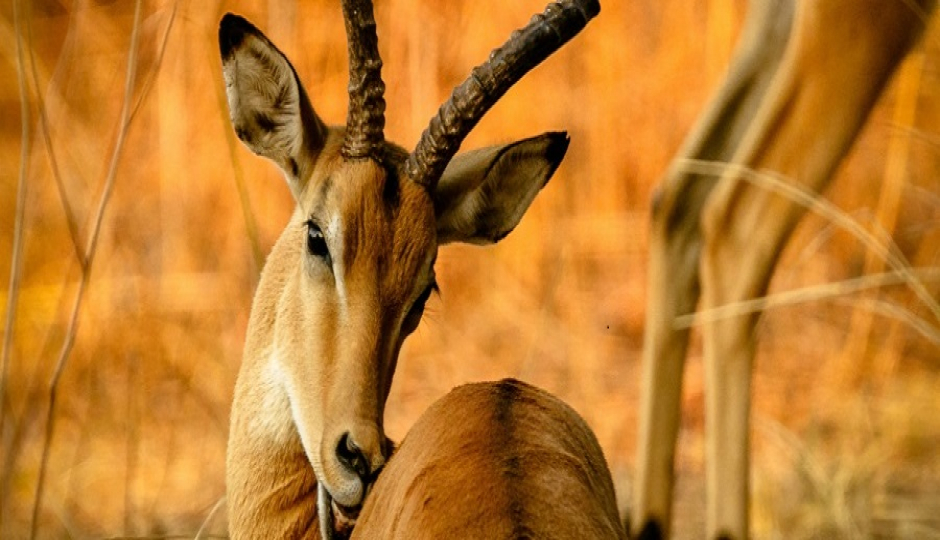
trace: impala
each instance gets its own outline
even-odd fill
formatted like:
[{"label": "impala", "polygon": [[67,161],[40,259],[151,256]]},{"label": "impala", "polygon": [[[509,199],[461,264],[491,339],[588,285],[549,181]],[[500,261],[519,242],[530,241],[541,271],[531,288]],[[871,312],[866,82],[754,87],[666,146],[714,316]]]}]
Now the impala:
[{"label": "impala", "polygon": [[243,358],[234,393],[227,458],[227,497],[233,537],[289,538],[332,535],[335,529],[347,530],[390,450],[383,428],[384,409],[402,342],[420,322],[426,300],[436,287],[434,267],[438,246],[451,242],[494,243],[510,233],[567,152],[568,138],[564,133],[552,133],[454,156],[469,130],[518,79],[580,31],[599,10],[596,0],[563,0],[551,5],[474,70],[441,107],[411,153],[384,139],[384,93],[373,10],[369,1],[343,0],[349,57],[349,103],[346,127],[327,126],[315,112],[290,62],[261,32],[241,17],[227,14],[220,23],[219,42],[231,122],[240,140],[254,152],[278,164],[296,201],[296,211],[270,253],[253,302]]},{"label": "impala", "polygon": [[[685,142],[663,182],[653,207],[648,307],[645,331],[637,474],[631,521],[634,535],[646,538],[668,536],[682,372],[690,330],[676,327],[676,318],[693,312],[698,304],[703,311],[763,296],[783,246],[806,208],[742,179],[753,171],[769,171],[816,193],[825,188],[893,72],[922,31],[936,0],[753,0],[729,74]],[[709,538],[748,538],[748,425],[755,328],[758,312],[728,318],[705,319],[702,323],[706,393],[707,533]],[[694,167],[703,160],[730,164],[719,175]]]},{"label": "impala", "polygon": [[456,388],[435,403],[414,424],[376,482],[362,510],[351,538],[381,538],[410,540],[463,539],[493,540],[522,538],[592,540],[627,538],[618,515],[613,483],[601,449],[592,431],[576,412],[553,395],[519,381],[505,380],[497,382],[471,384]]}]

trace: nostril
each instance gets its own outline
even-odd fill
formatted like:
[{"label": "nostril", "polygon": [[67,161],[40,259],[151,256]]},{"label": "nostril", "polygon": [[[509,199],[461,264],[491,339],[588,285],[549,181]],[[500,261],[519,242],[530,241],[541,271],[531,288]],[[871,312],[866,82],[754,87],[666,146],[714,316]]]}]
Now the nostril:
[{"label": "nostril", "polygon": [[368,478],[369,472],[369,464],[361,449],[356,444],[347,431],[340,439],[337,445],[336,452],[337,458],[344,467],[353,472],[362,479]]}]

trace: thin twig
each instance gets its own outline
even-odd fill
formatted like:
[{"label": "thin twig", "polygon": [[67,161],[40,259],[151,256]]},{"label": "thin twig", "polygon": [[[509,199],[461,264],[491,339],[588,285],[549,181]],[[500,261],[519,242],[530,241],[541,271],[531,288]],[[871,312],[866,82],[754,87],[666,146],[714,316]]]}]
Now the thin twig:
[{"label": "thin twig", "polygon": [[[907,283],[907,275],[899,272],[884,273],[864,276],[832,283],[826,283],[787,291],[754,299],[728,304],[694,313],[676,317],[675,322],[676,328],[682,329],[697,325],[759,312],[774,308],[829,299],[867,290],[880,288]],[[923,268],[914,270],[922,281],[940,281],[940,268]]]},{"label": "thin twig", "polygon": [[940,330],[933,326],[927,321],[913,313],[912,311],[897,303],[889,300],[871,299],[860,301],[852,301],[849,299],[843,299],[838,302],[847,304],[854,308],[863,308],[887,318],[892,318],[906,325],[917,332],[935,346],[940,347]]},{"label": "thin twig", "polygon": [[[159,51],[152,67],[148,72],[143,83],[137,100],[134,104],[127,120],[127,123],[131,123],[145,101],[164,59],[170,33],[175,21],[178,3],[174,2],[160,42]],[[133,506],[131,479],[136,470],[138,458],[137,454],[138,438],[128,430],[127,452],[126,457],[127,462],[125,480],[125,531],[129,530],[132,513],[129,509]],[[136,368],[138,358],[134,357],[132,367]],[[129,400],[128,411],[128,416],[131,417],[131,408]],[[130,425],[136,425],[132,421]]]},{"label": "thin twig", "polygon": [[212,519],[216,513],[222,506],[225,501],[226,497],[224,494],[213,506],[207,516],[194,536],[194,540],[198,540],[211,537],[207,534],[204,535],[204,532],[209,526]]},{"label": "thin twig", "polygon": [[35,539],[38,527],[39,513],[42,505],[43,487],[48,464],[49,451],[55,424],[54,410],[59,381],[75,341],[79,310],[88,284],[95,255],[104,212],[113,190],[118,165],[129,124],[129,119],[137,62],[141,5],[141,0],[136,0],[135,5],[134,18],[131,34],[124,93],[124,98],[120,118],[118,136],[116,140],[103,190],[97,209],[84,256],[85,264],[82,269],[81,277],[70,317],[65,340],[62,346],[49,386],[49,401],[38,476],[33,505],[30,532],[30,538]]},{"label": "thin twig", "polygon": [[[19,415],[15,415],[15,411],[10,411],[12,433],[0,466],[0,500],[11,500],[6,497],[10,490],[12,479],[16,476],[14,468],[23,454],[24,448],[29,440],[28,435],[38,423],[42,413],[38,407],[29,406],[22,409]],[[70,283],[69,279],[78,263],[76,259],[70,258],[61,276],[60,293],[56,302],[55,313],[63,312],[67,303],[66,297],[69,290]],[[51,324],[45,326],[42,337],[34,340],[38,343],[43,343],[38,348],[37,358],[45,358],[51,355],[54,349],[53,338],[59,335],[57,327]],[[39,377],[33,376],[27,376],[28,385],[21,389],[24,396],[22,403],[34,404],[40,400],[43,393],[38,387],[44,384],[38,381]],[[41,368],[33,368],[37,372]]]},{"label": "thin twig", "polygon": [[[29,98],[27,91],[20,14],[18,7],[19,2],[13,1],[13,14],[17,56],[16,65],[20,96],[21,114],[21,144],[20,163],[14,224],[14,232],[9,283],[2,349],[0,356],[0,445],[3,444],[6,390],[10,353],[12,348],[16,308],[21,280],[24,221],[26,197],[29,150],[29,111]],[[3,509],[0,505],[0,523],[2,523]]]},{"label": "thin twig", "polygon": [[128,119],[128,123],[132,122],[146,98],[155,80],[163,61],[169,40],[170,32],[174,25],[178,6],[178,2],[174,1],[172,7],[169,20],[166,25],[160,43],[159,51],[153,63],[153,67],[149,71],[141,87],[140,94],[132,109]]},{"label": "thin twig", "polygon": [[[178,3],[174,2],[170,17],[164,30],[158,55],[155,60],[145,81],[142,85],[136,102],[128,118],[128,125],[132,122],[147,97],[164,58],[169,39],[169,35],[175,21]],[[30,421],[16,422],[12,441],[4,459],[0,466],[0,500],[4,500],[3,495],[7,490],[12,473],[12,464],[16,462],[24,439],[22,425],[30,425]],[[48,343],[56,333],[47,331],[46,337],[41,340],[44,344],[41,348],[44,352],[52,346]],[[72,274],[71,266],[64,271],[63,281],[67,284],[62,287],[64,296],[67,290],[68,276]],[[84,254],[78,248],[74,262],[78,262],[80,268],[84,266]],[[31,386],[26,395],[33,396],[37,394]],[[59,303],[65,305],[64,297]],[[30,26],[27,23],[27,38]]]},{"label": "thin twig", "polygon": [[233,177],[240,204],[256,272],[260,273],[265,261],[265,255],[261,247],[259,230],[248,193],[243,171],[238,158],[238,144],[236,140],[234,130],[229,127],[229,121],[227,115],[228,107],[223,89],[224,85],[221,81],[221,71],[215,69],[217,82],[214,86],[217,90],[217,99],[219,104],[217,108],[225,126],[223,130],[233,170]]},{"label": "thin twig", "polygon": [[911,271],[910,266],[893,242],[880,240],[874,235],[868,232],[847,214],[815,193],[801,186],[785,181],[778,175],[768,172],[759,172],[741,165],[702,160],[684,159],[678,164],[682,169],[693,174],[718,177],[730,175],[783,196],[790,200],[823,217],[854,236],[879,257],[886,261],[893,269],[905,276],[905,283],[928,308],[936,319],[940,322],[940,304]]},{"label": "thin twig", "polygon": [[44,96],[42,92],[33,43],[32,22],[31,17],[27,17],[26,22],[27,39],[29,43],[29,48],[31,71],[35,89],[42,136],[49,162],[51,171],[65,215],[69,234],[75,254],[80,266],[84,267],[86,263],[81,247],[80,234],[78,228],[78,221],[68,197],[63,179],[59,168],[55,150],[52,142]]}]

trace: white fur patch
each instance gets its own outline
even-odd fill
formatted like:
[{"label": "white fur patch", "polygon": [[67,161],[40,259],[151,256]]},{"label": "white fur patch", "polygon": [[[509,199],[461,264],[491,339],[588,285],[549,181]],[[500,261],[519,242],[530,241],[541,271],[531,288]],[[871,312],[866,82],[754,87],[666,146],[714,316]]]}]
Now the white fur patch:
[{"label": "white fur patch", "polygon": [[327,226],[327,235],[332,239],[333,255],[334,274],[338,298],[341,306],[347,306],[347,293],[345,285],[345,265],[342,256],[344,252],[344,242],[341,216],[337,215],[333,216]]},{"label": "white fur patch", "polygon": [[275,444],[286,444],[294,434],[294,420],[292,416],[284,379],[285,375],[275,352],[276,347],[271,347],[263,362],[264,366],[256,383],[256,388],[261,402],[260,413],[248,420],[251,431],[271,441]]}]

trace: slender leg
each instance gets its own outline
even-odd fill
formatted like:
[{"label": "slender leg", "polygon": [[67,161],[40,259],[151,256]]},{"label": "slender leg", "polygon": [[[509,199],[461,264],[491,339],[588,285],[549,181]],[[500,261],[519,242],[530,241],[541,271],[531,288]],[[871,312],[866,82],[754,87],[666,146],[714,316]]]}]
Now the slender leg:
[{"label": "slender leg", "polygon": [[[887,81],[923,26],[911,3],[877,0],[855,0],[850,7],[835,1],[814,0],[798,4],[791,38],[778,73],[732,161],[758,171],[773,171],[816,192],[824,188],[857,134]],[[707,525],[708,538],[748,538],[748,424],[751,374],[754,352],[754,329],[759,316],[749,315],[703,323],[703,338],[706,376]],[[733,170],[721,178],[702,215],[704,242],[701,264],[703,310],[764,295],[783,246],[805,209],[785,198],[742,180]],[[928,12],[934,3],[922,2],[921,8]]]},{"label": "slender leg", "polygon": [[[649,304],[660,309],[655,312],[648,308],[646,322],[642,374],[640,424],[638,447],[638,466],[631,520],[634,538],[659,538],[668,536],[670,521],[674,457],[679,421],[679,409],[683,368],[688,342],[689,330],[674,330],[672,323],[676,316],[692,312],[699,298],[697,258],[701,243],[697,229],[683,229],[682,233],[670,236],[663,229],[665,220],[654,220],[655,233],[652,240],[649,276]],[[684,265],[669,264],[678,258],[692,259]]]},{"label": "slender leg", "polygon": [[[669,536],[675,446],[678,433],[682,376],[690,330],[675,328],[676,316],[692,313],[699,299],[699,260],[702,242],[699,226],[701,213],[716,179],[686,173],[678,160],[660,187],[653,207],[649,281],[649,295],[645,329],[637,474],[631,519],[631,534],[638,538],[660,538]],[[747,129],[751,117],[760,104],[781,57],[790,22],[790,1],[757,1],[751,7],[729,74],[676,157],[728,161]]]}]

